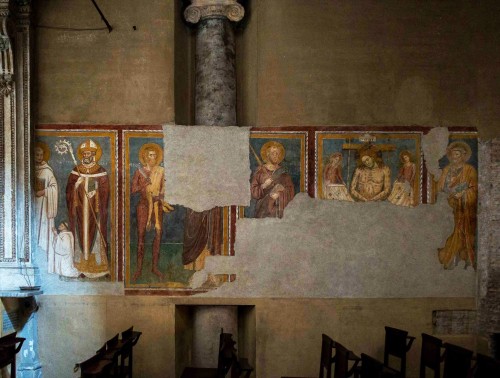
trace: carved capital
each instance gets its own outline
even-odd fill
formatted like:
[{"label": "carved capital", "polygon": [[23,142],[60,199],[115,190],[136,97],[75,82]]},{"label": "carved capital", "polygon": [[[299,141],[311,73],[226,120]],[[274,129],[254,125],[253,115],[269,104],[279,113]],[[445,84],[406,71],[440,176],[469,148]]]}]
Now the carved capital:
[{"label": "carved capital", "polygon": [[185,9],[184,14],[185,19],[189,22],[195,24],[204,19],[213,18],[226,18],[234,22],[240,21],[244,16],[245,11],[242,5],[235,0],[192,0],[192,4]]}]

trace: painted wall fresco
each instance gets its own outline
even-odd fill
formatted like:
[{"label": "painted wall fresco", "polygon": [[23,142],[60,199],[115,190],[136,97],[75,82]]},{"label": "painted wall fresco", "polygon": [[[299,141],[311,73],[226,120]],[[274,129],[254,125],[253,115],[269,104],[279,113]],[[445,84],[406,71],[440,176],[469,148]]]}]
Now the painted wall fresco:
[{"label": "painted wall fresco", "polygon": [[250,165],[252,174],[250,182],[252,199],[249,207],[240,208],[240,217],[255,218],[264,218],[269,217],[282,218],[286,207],[296,193],[306,191],[307,181],[307,156],[306,152],[307,140],[307,132],[275,132],[269,133],[251,132],[250,143]]},{"label": "painted wall fresco", "polygon": [[421,203],[421,195],[423,168],[421,154],[421,138],[419,133],[336,133],[325,131],[316,133],[317,157],[316,193],[317,197],[329,200],[355,201],[360,202],[387,201],[400,206],[412,207]]},{"label": "painted wall fresco", "polygon": [[[188,218],[190,210],[182,206],[173,206],[165,201],[165,180],[169,179],[168,174],[163,167],[163,133],[148,131],[125,131],[124,136],[124,183],[123,187],[125,230],[125,278],[126,288],[160,288],[169,289],[174,293],[192,289],[191,280],[195,272],[203,270],[205,258],[211,254],[227,255],[229,251],[227,228],[228,228],[228,208],[199,214],[205,218],[214,217],[205,221],[217,223],[220,227],[211,227],[208,231],[218,244],[213,250],[204,244],[200,254],[191,259],[187,256],[192,251],[191,240],[206,230],[193,229],[192,215]],[[206,281],[199,290],[205,290],[228,280],[226,275],[206,277]]]},{"label": "painted wall fresco", "polygon": [[126,290],[139,293],[151,289],[170,295],[186,295],[205,291],[237,278],[232,274],[203,276],[206,257],[213,255],[233,256],[237,218],[282,218],[297,193],[306,191],[310,196],[329,201],[366,202],[385,202],[410,209],[421,204],[432,204],[440,193],[446,197],[455,222],[454,230],[443,244],[436,247],[436,262],[449,270],[458,265],[475,268],[477,192],[477,135],[473,130],[450,132],[449,147],[440,162],[441,177],[433,177],[426,171],[421,146],[422,136],[431,128],[361,128],[321,127],[253,129],[250,136],[249,157],[251,172],[249,183],[252,198],[250,207],[228,207],[199,212],[165,202],[165,180],[170,178],[163,166],[164,137],[160,127],[111,128],[98,127],[94,130],[74,127],[66,129],[53,126],[38,130],[33,152],[36,170],[34,186],[38,252],[46,257],[48,273],[58,275],[64,280],[123,280]]},{"label": "painted wall fresco", "polygon": [[441,174],[433,186],[433,199],[439,193],[444,193],[454,216],[454,229],[442,247],[438,248],[438,259],[445,269],[452,269],[460,264],[465,268],[471,266],[476,270],[476,256],[477,244],[476,240],[477,230],[477,206],[478,182],[477,165],[478,149],[477,138],[476,134],[456,133],[451,133],[446,153],[440,161]]},{"label": "painted wall fresco", "polygon": [[38,131],[34,145],[35,177],[34,184],[37,252],[46,255],[48,273],[56,274],[66,279],[109,280],[114,278],[115,270],[117,242],[117,195],[118,184],[117,177],[117,137],[115,131],[102,131],[98,132],[59,130],[57,131]]}]

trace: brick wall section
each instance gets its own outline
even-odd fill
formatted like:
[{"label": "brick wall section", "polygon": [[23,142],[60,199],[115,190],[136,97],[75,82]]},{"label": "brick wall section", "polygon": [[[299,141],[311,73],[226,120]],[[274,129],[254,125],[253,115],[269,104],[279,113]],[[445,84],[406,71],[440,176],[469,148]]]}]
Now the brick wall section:
[{"label": "brick wall section", "polygon": [[[500,139],[496,138],[491,141],[480,143],[479,155],[479,185],[478,244],[478,319],[479,333],[489,337],[493,333],[500,333]],[[490,344],[492,354],[494,345]],[[500,344],[495,347],[500,349]]]}]

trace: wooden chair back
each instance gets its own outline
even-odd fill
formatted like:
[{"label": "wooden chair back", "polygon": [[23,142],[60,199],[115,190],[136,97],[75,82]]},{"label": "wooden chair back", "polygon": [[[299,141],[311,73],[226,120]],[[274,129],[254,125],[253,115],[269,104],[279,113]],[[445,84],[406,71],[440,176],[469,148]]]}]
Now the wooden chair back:
[{"label": "wooden chair back", "polygon": [[400,359],[400,365],[399,369],[396,369],[400,374],[402,378],[406,378],[406,356],[411,347],[416,337],[408,336],[408,332],[403,330],[391,327],[385,326],[384,365],[387,367],[391,367],[389,364],[389,357],[391,355]]},{"label": "wooden chair back", "polygon": [[472,351],[462,347],[449,343],[445,343],[444,346],[445,350],[444,355],[444,365],[443,378],[468,378],[471,371],[471,365],[473,353]]},{"label": "wooden chair back", "polygon": [[381,378],[382,376],[384,365],[382,362],[366,354],[361,353],[361,378]]},{"label": "wooden chair back", "polygon": [[[333,359],[332,355],[335,344],[335,341],[325,334],[322,334],[322,341],[320,361],[320,365],[319,378],[332,378],[332,367]],[[326,375],[325,373],[326,370]]]},{"label": "wooden chair back", "polygon": [[119,341],[119,335],[118,333],[110,339],[106,341],[106,349],[109,350],[113,349],[114,348],[118,345]]},{"label": "wooden chair back", "polygon": [[9,365],[11,366],[11,378],[16,378],[16,355],[20,350],[25,340],[25,338],[16,337],[17,333],[15,332],[0,338],[0,369],[1,369]]},{"label": "wooden chair back", "polygon": [[[353,375],[357,370],[357,366],[359,362],[359,357],[355,356],[352,352],[339,343],[335,341],[335,354],[333,359],[334,365],[334,378],[347,378]],[[349,367],[351,361],[354,361],[351,367]]]},{"label": "wooden chair back", "polygon": [[232,338],[232,334],[223,332],[222,328],[219,341],[218,365],[217,368],[217,377],[224,378],[231,368],[236,359],[236,351],[235,347],[236,342]]},{"label": "wooden chair back", "polygon": [[433,336],[423,333],[422,334],[422,342],[420,362],[420,378],[426,378],[426,368],[432,369],[434,378],[440,378],[441,363],[443,359],[441,351],[442,347],[442,340]]},{"label": "wooden chair back", "polygon": [[496,359],[495,358],[478,353],[476,357],[477,361],[472,375],[475,378],[496,378],[500,377],[500,360]]},{"label": "wooden chair back", "polygon": [[131,327],[122,332],[121,335],[122,341],[125,341],[129,339],[133,336],[133,326],[131,326]]}]

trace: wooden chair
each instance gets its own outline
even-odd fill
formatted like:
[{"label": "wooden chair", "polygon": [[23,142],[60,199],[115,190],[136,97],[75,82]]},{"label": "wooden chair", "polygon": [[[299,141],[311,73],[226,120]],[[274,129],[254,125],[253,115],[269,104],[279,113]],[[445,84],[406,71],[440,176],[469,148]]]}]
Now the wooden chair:
[{"label": "wooden chair", "polygon": [[441,352],[442,346],[442,340],[433,336],[423,333],[422,334],[422,342],[420,362],[420,378],[426,378],[426,368],[431,369],[434,373],[433,378],[440,378],[441,364],[443,360],[443,356]]},{"label": "wooden chair", "polygon": [[473,370],[472,378],[496,378],[500,377],[500,360],[496,359],[495,358],[478,353],[476,357],[476,363]]},{"label": "wooden chair", "polygon": [[360,367],[361,378],[379,378],[400,377],[400,374],[392,369],[387,368],[382,362],[366,354],[362,353],[361,356],[361,369]]},{"label": "wooden chair", "polygon": [[142,333],[141,332],[133,331],[133,327],[130,328],[122,332],[121,337],[122,346],[121,350],[120,369],[120,377],[128,377],[132,378],[133,374],[133,350],[139,339]]},{"label": "wooden chair", "polygon": [[105,353],[105,352],[99,353],[101,354],[96,354],[88,359],[80,363],[75,365],[75,373],[80,367],[81,373],[81,378],[104,378],[115,377],[114,372],[113,361],[108,359],[103,358]]},{"label": "wooden chair", "polygon": [[221,332],[219,342],[218,363],[217,368],[202,368],[186,367],[182,373],[181,378],[225,378],[236,359],[234,345],[236,344],[232,338],[232,334],[226,333],[225,334],[221,328]]},{"label": "wooden chair", "polygon": [[[346,378],[352,376],[355,372],[360,359],[351,351],[346,348],[341,344],[335,341],[325,334],[322,334],[322,341],[320,363],[319,378],[332,378],[332,364],[335,363],[334,370],[334,378]],[[354,364],[349,368],[350,361]],[[292,377],[295,378],[307,378],[305,377]],[[284,378],[293,378],[291,377],[281,377]]]},{"label": "wooden chair", "polygon": [[471,365],[473,353],[472,351],[462,347],[449,343],[445,343],[444,346],[445,350],[444,355],[444,365],[443,378],[468,378],[471,371]]},{"label": "wooden chair", "polygon": [[10,365],[11,372],[10,375],[11,378],[16,378],[16,355],[20,350],[25,340],[25,338],[16,337],[16,332],[7,335],[0,338],[0,369]]},{"label": "wooden chair", "polygon": [[[336,342],[335,345],[334,367],[334,378],[348,378],[354,375],[357,370],[357,367],[361,359],[357,356],[351,351],[346,348],[340,343]],[[350,362],[353,362],[351,367],[349,368]]]},{"label": "wooden chair", "polygon": [[80,368],[82,373],[81,377],[118,377],[123,378],[128,377],[132,378],[133,366],[133,348],[138,341],[142,333],[133,330],[133,326],[121,333],[123,338],[119,339],[119,334],[117,334],[105,342],[103,346],[98,350],[94,356],[83,362],[75,365],[75,372]]},{"label": "wooden chair", "polygon": [[[388,368],[393,369],[401,374],[399,374],[402,378],[406,378],[406,359],[407,353],[410,349],[416,337],[408,336],[408,332],[403,330],[386,326],[385,329],[385,336],[384,359],[384,365]],[[394,356],[400,359],[400,365],[399,369],[395,369],[389,366],[389,356]]]}]

